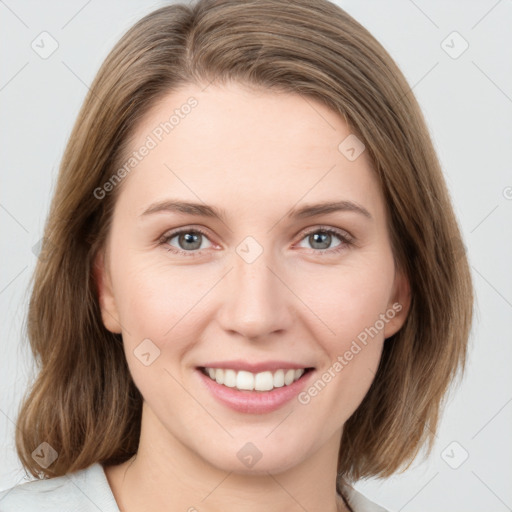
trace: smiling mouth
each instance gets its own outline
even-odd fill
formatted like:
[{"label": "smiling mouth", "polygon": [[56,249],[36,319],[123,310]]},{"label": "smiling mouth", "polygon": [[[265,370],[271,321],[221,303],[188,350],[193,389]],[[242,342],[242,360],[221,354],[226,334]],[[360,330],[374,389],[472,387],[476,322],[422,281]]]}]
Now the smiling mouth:
[{"label": "smiling mouth", "polygon": [[212,380],[226,387],[236,389],[242,391],[248,391],[267,392],[277,388],[287,387],[302,378],[315,368],[280,369],[273,371],[266,371],[255,373],[242,370],[238,371],[232,369],[199,367],[200,371]]}]

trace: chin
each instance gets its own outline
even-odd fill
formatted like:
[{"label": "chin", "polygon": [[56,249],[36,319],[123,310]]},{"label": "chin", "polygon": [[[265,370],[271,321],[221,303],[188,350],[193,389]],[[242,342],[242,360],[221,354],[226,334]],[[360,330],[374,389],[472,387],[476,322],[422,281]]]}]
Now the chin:
[{"label": "chin", "polygon": [[300,447],[304,451],[305,441],[299,441],[295,446],[284,446],[279,440],[273,442],[263,436],[260,441],[254,436],[252,441],[248,440],[242,442],[235,440],[228,441],[227,446],[217,444],[214,452],[205,453],[197,452],[201,457],[217,468],[225,471],[243,475],[264,475],[270,473],[276,474],[284,472],[299,464],[307,454],[299,451]]}]

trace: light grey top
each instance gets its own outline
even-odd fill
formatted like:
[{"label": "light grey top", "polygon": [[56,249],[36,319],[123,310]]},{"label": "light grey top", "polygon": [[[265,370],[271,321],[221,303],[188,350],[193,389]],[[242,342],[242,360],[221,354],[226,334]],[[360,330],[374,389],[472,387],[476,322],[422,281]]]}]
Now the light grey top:
[{"label": "light grey top", "polygon": [[[0,492],[0,512],[120,512],[104,471],[103,466],[98,462],[86,468],[64,476],[27,482],[23,483]],[[342,491],[354,512],[389,512],[367,498],[347,484],[343,484]]]}]

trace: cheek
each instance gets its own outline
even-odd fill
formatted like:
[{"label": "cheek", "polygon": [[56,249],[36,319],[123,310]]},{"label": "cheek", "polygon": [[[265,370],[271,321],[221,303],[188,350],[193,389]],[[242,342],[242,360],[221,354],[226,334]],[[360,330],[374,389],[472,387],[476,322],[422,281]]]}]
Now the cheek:
[{"label": "cheek", "polygon": [[345,423],[361,403],[368,391],[375,377],[382,353],[384,342],[382,314],[386,318],[387,306],[387,294],[382,291],[378,293],[373,289],[347,286],[344,290],[336,294],[336,300],[324,309],[319,309],[318,316],[324,319],[335,334],[327,333],[325,329],[317,330],[315,337],[326,356],[316,378],[311,384],[299,397],[299,402],[307,407],[312,406],[312,410],[324,412],[319,413],[322,421],[334,429]]},{"label": "cheek", "polygon": [[218,272],[207,265],[173,265],[160,256],[157,261],[145,255],[134,255],[131,260],[127,259],[117,267],[117,283],[119,312],[123,328],[123,340],[127,362],[133,379],[147,401],[163,400],[167,403],[179,403],[190,398],[183,394],[183,389],[177,383],[185,378],[185,373],[191,350],[201,339],[202,332],[211,312],[208,308],[212,295],[209,295],[219,278]]},{"label": "cheek", "polygon": [[158,262],[152,262],[150,258],[142,255],[134,258],[118,269],[118,290],[120,315],[125,324],[126,330],[147,336],[151,335],[157,340],[163,340],[177,326],[181,327],[190,322],[190,315],[194,316],[194,311],[204,295],[213,284],[215,280],[206,266],[202,268],[190,266],[172,266],[161,257]]},{"label": "cheek", "polygon": [[201,279],[197,276],[191,280],[192,273],[160,263],[152,263],[150,259],[141,256],[118,267],[118,296],[119,312],[123,328],[123,340],[127,362],[134,381],[146,401],[154,405],[163,402],[172,408],[172,404],[182,403],[186,398],[181,387],[176,383],[183,379],[177,364],[195,342],[194,330],[200,310],[198,304],[205,291],[200,285]]},{"label": "cheek", "polygon": [[[314,338],[321,344],[326,357],[325,362],[315,382],[304,394],[303,403],[316,402],[319,407],[323,402],[323,410],[338,411],[334,416],[339,421],[343,422],[353,413],[364,397],[374,379],[380,360],[384,343],[384,327],[396,314],[389,302],[393,284],[394,266],[391,256],[389,259],[381,258],[358,268],[342,269],[338,272],[332,272],[322,280],[315,279],[315,287],[310,292],[305,301],[323,322],[315,321]],[[319,293],[323,286],[324,294]]]},{"label": "cheek", "polygon": [[394,275],[394,264],[392,258],[381,258],[379,260],[367,261],[357,265],[318,272],[314,280],[303,281],[298,290],[311,310],[322,322],[316,322],[323,326],[322,330],[317,330],[317,336],[325,341],[328,352],[332,354],[342,352],[348,349],[352,340],[357,339],[364,342],[371,330],[371,339],[384,337],[382,333],[384,325],[381,319],[382,314],[386,315],[392,290]]}]

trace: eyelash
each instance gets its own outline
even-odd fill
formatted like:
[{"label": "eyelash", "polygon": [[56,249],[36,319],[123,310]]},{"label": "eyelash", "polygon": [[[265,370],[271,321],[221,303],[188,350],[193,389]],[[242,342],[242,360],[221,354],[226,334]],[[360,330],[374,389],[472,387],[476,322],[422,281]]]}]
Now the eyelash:
[{"label": "eyelash", "polygon": [[[354,239],[347,233],[337,229],[321,226],[304,233],[300,241],[312,234],[320,232],[337,236],[341,242],[338,246],[333,249],[311,249],[315,254],[324,255],[331,255],[336,254],[353,245]],[[180,229],[164,235],[160,238],[159,243],[162,246],[167,244],[173,238],[183,233],[200,233],[209,239],[206,232],[199,228],[186,228],[184,229]],[[172,252],[176,254],[181,254],[190,257],[196,257],[202,255],[203,250],[186,251],[170,246],[166,247],[167,252]]]}]

